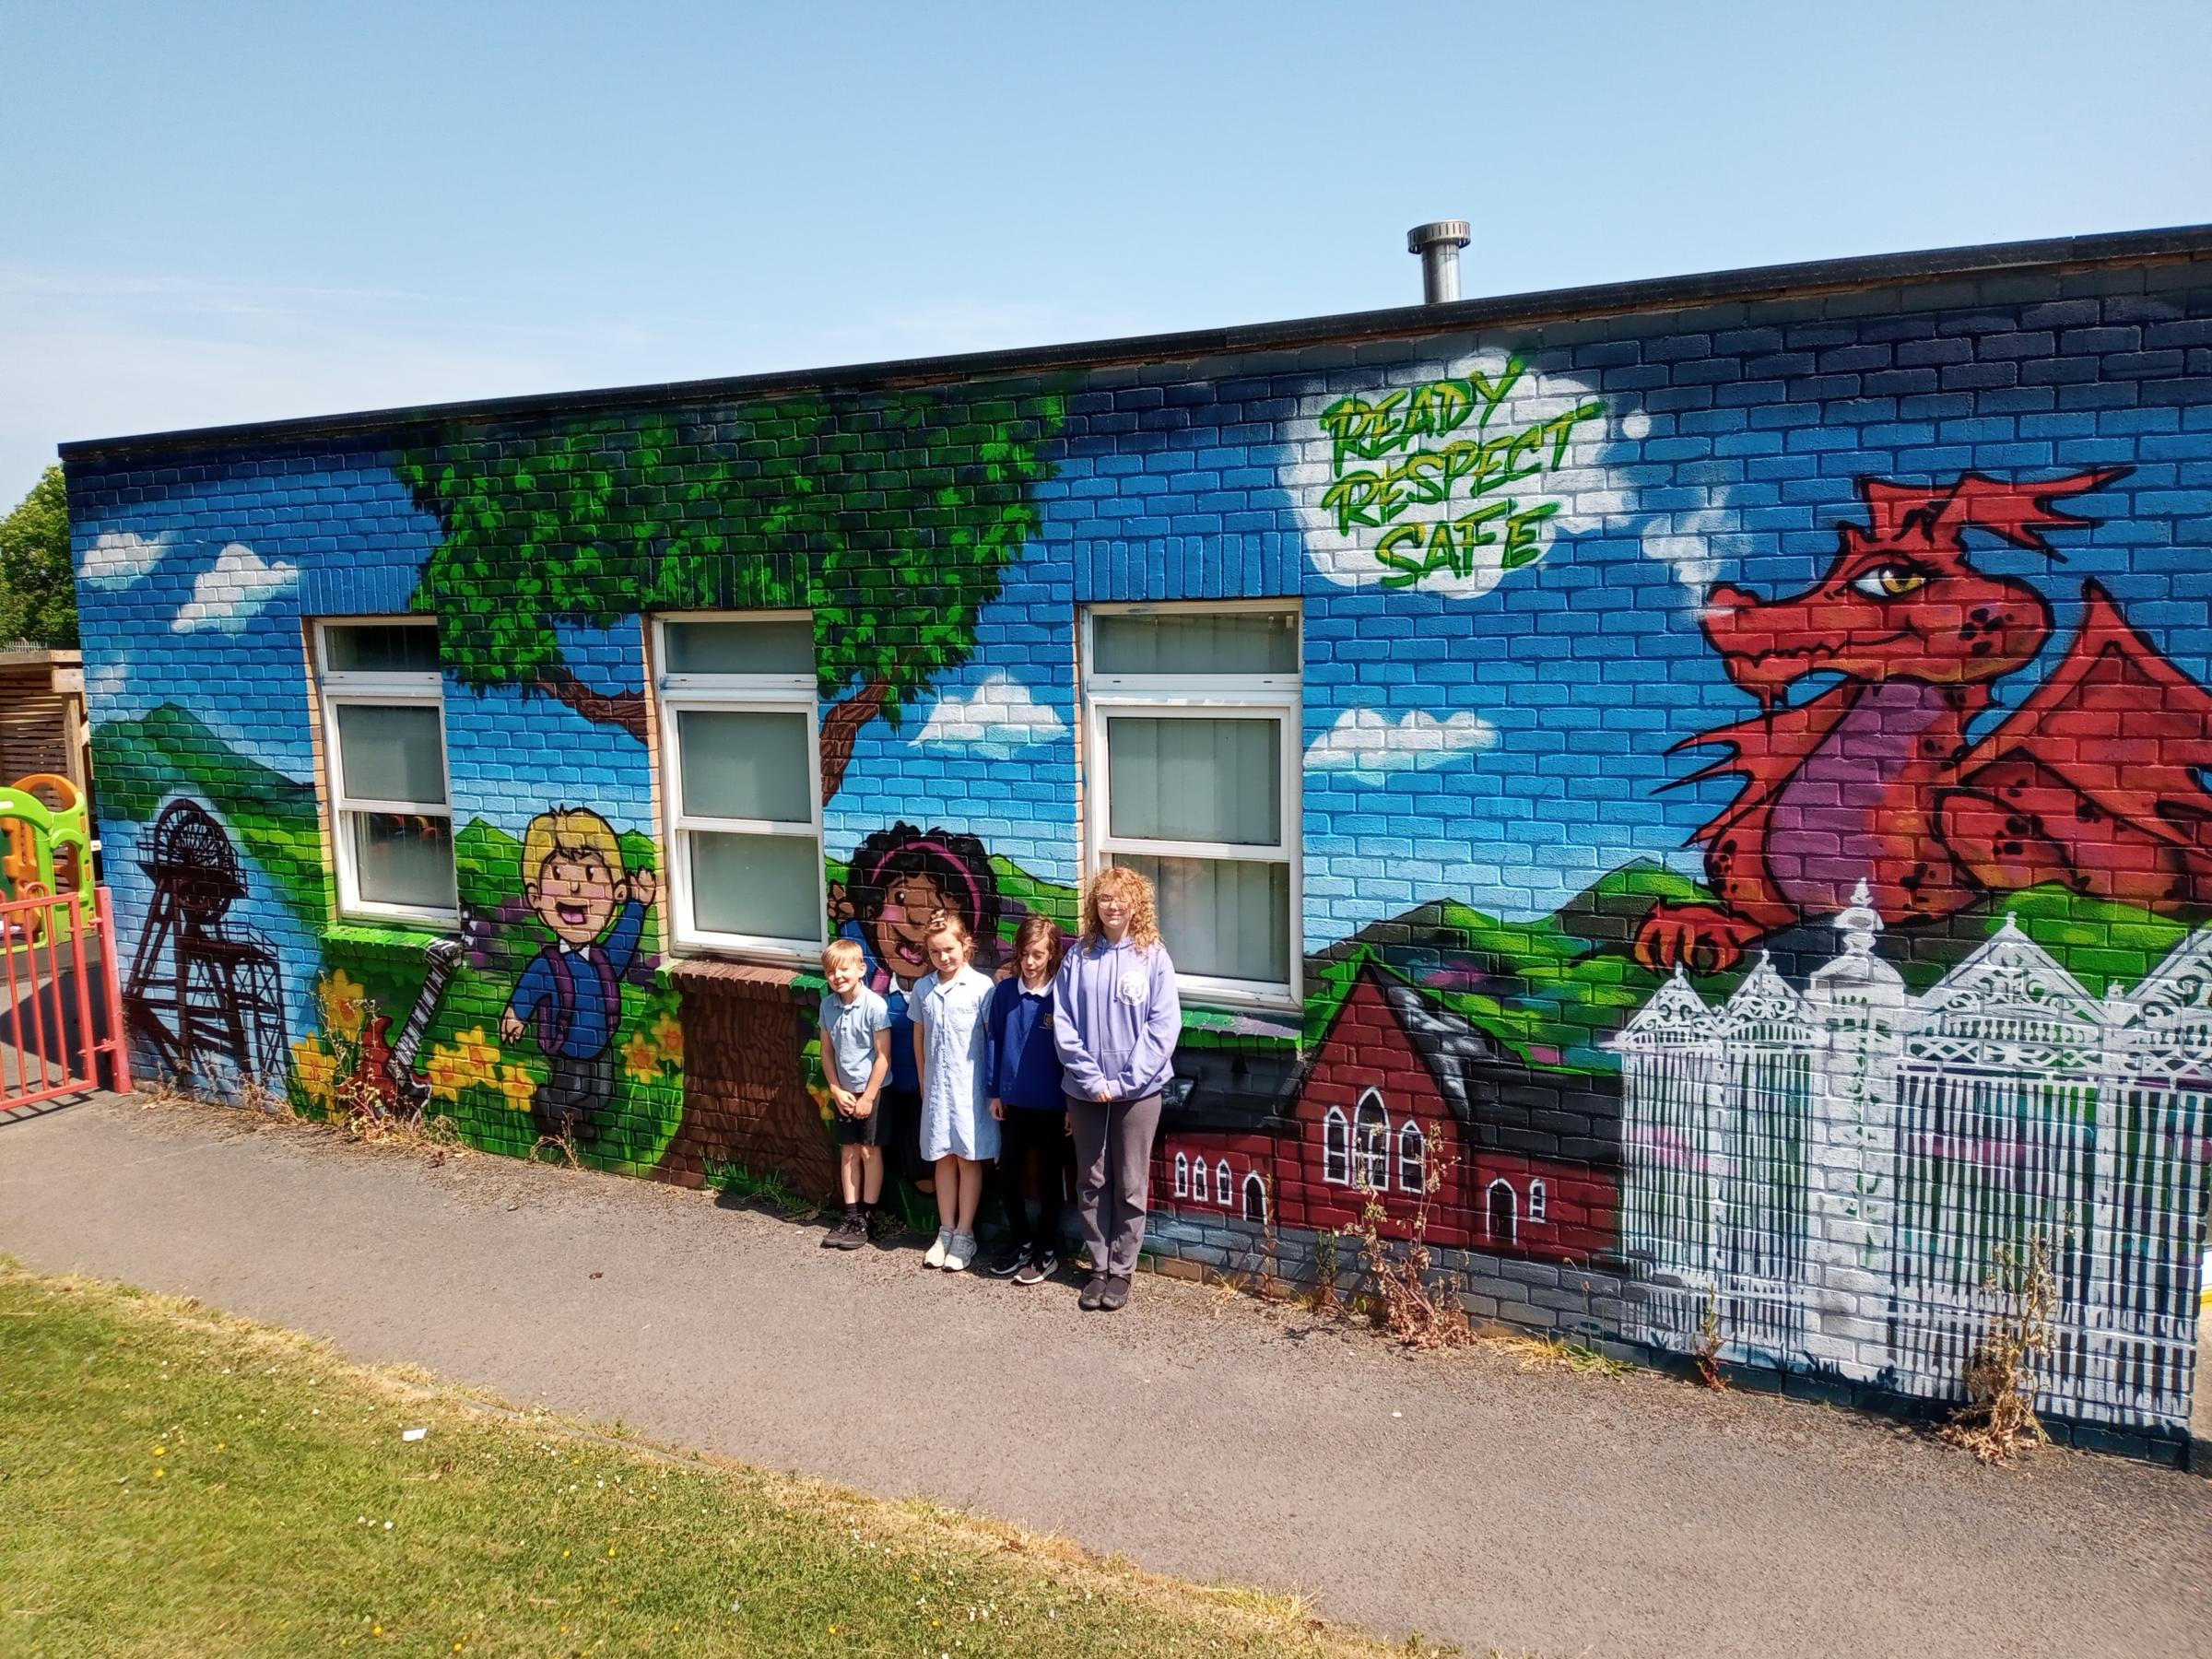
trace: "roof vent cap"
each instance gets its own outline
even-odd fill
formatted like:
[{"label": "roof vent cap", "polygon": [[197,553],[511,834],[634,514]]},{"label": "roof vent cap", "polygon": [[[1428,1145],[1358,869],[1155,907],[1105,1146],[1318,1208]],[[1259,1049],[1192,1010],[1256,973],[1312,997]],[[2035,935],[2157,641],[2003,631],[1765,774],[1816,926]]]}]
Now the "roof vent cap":
[{"label": "roof vent cap", "polygon": [[1432,305],[1459,300],[1458,251],[1472,241],[1468,220],[1448,219],[1419,225],[1407,231],[1407,250],[1422,259],[1424,302]]}]

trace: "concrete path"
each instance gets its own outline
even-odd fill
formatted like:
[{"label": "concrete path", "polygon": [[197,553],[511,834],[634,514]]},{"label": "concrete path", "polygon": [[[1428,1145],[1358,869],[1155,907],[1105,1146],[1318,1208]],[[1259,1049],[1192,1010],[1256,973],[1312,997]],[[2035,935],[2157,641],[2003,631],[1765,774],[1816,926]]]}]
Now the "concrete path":
[{"label": "concrete path", "polygon": [[361,1361],[412,1361],[512,1398],[888,1495],[921,1494],[1055,1532],[1166,1572],[1309,1591],[1328,1613],[1393,1636],[1415,1630],[1472,1649],[1559,1654],[2202,1655],[2212,1652],[2212,1481],[2119,1461],[2052,1451],[2018,1472],[1992,1472],[1917,1435],[1843,1412],[1698,1389],[1646,1373],[1618,1380],[1526,1371],[1502,1351],[1415,1359],[1306,1315],[1147,1277],[1123,1315],[1080,1315],[1072,1289],[955,1278],[921,1270],[918,1250],[823,1252],[815,1230],[653,1184],[474,1157],[437,1166],[307,1133],[247,1130],[243,1115],[103,1100],[0,1127],[0,1248],[36,1267],[115,1277],[324,1336]]}]

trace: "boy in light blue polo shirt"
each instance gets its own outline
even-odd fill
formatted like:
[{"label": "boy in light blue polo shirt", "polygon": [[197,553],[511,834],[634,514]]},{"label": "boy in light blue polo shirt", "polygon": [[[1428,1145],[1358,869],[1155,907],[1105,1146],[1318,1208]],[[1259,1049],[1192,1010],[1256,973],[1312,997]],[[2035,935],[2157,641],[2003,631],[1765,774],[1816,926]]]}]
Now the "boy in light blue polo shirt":
[{"label": "boy in light blue polo shirt", "polygon": [[871,1217],[879,1198],[884,1168],[881,1149],[888,1112],[878,1110],[879,1096],[890,1070],[890,1016],[885,998],[864,984],[865,956],[858,942],[840,937],[823,950],[822,964],[830,993],[821,999],[818,1016],[822,1065],[831,1097],[841,1149],[841,1182],[845,1208],[841,1220],[823,1237],[823,1247],[854,1250],[867,1241]]}]

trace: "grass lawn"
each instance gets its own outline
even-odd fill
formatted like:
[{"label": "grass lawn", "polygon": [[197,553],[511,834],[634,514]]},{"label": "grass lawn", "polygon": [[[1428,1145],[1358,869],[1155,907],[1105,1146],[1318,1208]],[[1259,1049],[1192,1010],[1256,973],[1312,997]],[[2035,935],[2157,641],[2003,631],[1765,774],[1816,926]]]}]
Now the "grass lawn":
[{"label": "grass lawn", "polygon": [[919,1503],[892,1503],[674,1452],[468,1394],[416,1372],[352,1366],[310,1340],[178,1301],[89,1281],[37,1277],[0,1257],[0,1654],[559,1653],[947,1655],[1379,1654],[1388,1650],[1315,1621],[1295,1600],[1170,1582],[1088,1558],[1071,1546]]}]

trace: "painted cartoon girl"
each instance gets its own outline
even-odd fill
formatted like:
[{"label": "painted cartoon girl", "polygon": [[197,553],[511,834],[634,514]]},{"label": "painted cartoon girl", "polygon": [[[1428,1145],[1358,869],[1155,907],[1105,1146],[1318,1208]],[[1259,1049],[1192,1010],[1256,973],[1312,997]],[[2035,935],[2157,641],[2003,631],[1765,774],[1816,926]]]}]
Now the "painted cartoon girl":
[{"label": "painted cartoon girl", "polygon": [[972,835],[900,823],[869,836],[854,851],[844,885],[831,887],[829,908],[840,937],[856,941],[862,947],[866,985],[885,997],[891,1018],[891,1076],[880,1097],[889,1106],[893,1153],[927,1191],[928,1182],[918,1164],[919,1083],[914,1058],[909,994],[932,971],[925,951],[926,936],[939,917],[955,917],[964,924],[976,943],[975,966],[988,975],[996,964],[1003,906],[987,853]]},{"label": "painted cartoon girl", "polygon": [[866,953],[869,987],[887,996],[904,992],[930,971],[924,944],[930,927],[940,915],[958,916],[977,941],[977,965],[988,972],[996,963],[1002,903],[986,851],[974,836],[940,830],[922,830],[901,822],[870,836],[855,849],[844,886],[831,888],[830,908],[841,936],[855,939]]}]

